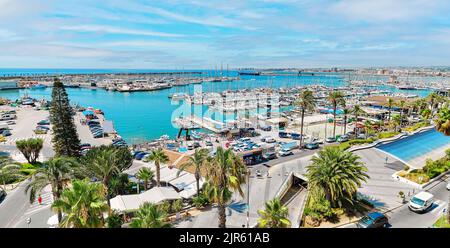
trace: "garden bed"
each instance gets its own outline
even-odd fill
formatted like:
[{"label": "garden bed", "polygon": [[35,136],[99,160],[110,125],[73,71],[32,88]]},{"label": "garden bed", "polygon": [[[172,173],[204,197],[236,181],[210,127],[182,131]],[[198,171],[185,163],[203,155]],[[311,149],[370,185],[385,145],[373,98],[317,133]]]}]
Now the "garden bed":
[{"label": "garden bed", "polygon": [[450,228],[450,224],[447,219],[447,217],[448,216],[444,215],[440,217],[433,225],[434,228]]},{"label": "garden bed", "polygon": [[438,177],[450,171],[450,148],[446,152],[446,156],[442,158],[437,160],[433,160],[429,159],[426,161],[426,165],[421,169],[415,169],[407,171],[404,170],[397,173],[396,172],[396,176],[402,177],[414,183],[421,185],[425,184]]}]

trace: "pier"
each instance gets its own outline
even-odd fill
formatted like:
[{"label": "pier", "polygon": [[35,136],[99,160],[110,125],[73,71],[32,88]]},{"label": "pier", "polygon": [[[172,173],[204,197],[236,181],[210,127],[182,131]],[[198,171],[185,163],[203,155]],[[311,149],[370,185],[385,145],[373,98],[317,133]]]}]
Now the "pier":
[{"label": "pier", "polygon": [[[190,116],[176,119],[174,122],[180,127],[180,131],[179,136],[183,129],[184,130],[189,130],[193,129],[202,128],[209,130],[215,133],[221,133],[227,130],[224,123],[210,119],[211,118],[204,118],[206,117],[201,118],[194,115]],[[216,127],[221,125],[221,128]]]}]

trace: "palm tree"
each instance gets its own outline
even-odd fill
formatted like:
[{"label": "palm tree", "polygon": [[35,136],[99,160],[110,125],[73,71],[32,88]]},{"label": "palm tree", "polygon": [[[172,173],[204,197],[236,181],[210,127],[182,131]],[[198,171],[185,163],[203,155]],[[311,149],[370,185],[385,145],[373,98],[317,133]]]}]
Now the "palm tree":
[{"label": "palm tree", "polygon": [[354,130],[355,136],[357,133],[357,124],[359,116],[360,116],[366,112],[361,108],[361,106],[359,105],[354,105],[352,111],[350,111],[354,114],[355,118]]},{"label": "palm tree", "polygon": [[286,206],[282,205],[279,198],[276,198],[272,200],[265,203],[265,210],[258,210],[259,217],[258,221],[259,227],[268,228],[287,228],[291,227],[291,223],[288,217],[289,217],[288,209]]},{"label": "palm tree", "polygon": [[98,228],[104,226],[104,221],[103,214],[109,210],[105,197],[105,190],[103,185],[99,183],[90,182],[86,179],[82,180],[72,180],[72,187],[64,189],[59,199],[55,200],[52,205],[52,209],[64,213],[64,217],[60,223],[60,227],[89,228]]},{"label": "palm tree", "polygon": [[303,134],[304,123],[304,119],[305,111],[313,111],[316,105],[316,101],[314,97],[313,92],[309,90],[305,90],[300,95],[298,99],[294,103],[294,105],[300,107],[301,111],[301,131],[300,148],[302,148]]},{"label": "palm tree", "polygon": [[[44,162],[43,166],[36,169],[35,173],[31,179],[31,183],[26,186],[25,191],[26,193],[31,192],[29,197],[30,203],[34,202],[36,198],[45,187],[50,184],[53,196],[53,198],[55,201],[59,199],[61,195],[63,190],[68,184],[73,175],[73,169],[79,165],[77,161],[73,158],[65,157],[55,157],[48,161]],[[60,211],[58,211],[58,221],[60,222],[62,218],[62,215]]]},{"label": "palm tree", "polygon": [[144,190],[147,190],[148,186],[148,182],[152,180],[154,176],[154,172],[148,168],[147,167],[143,167],[137,172],[135,176],[140,180],[143,180],[144,182]]},{"label": "palm tree", "polygon": [[136,214],[135,218],[131,222],[130,226],[134,228],[166,228],[170,227],[170,224],[166,222],[167,214],[162,208],[158,206],[151,203],[144,203],[139,209]]},{"label": "palm tree", "polygon": [[441,132],[447,136],[450,136],[450,108],[445,106],[439,110],[436,120],[435,119],[436,129],[440,132]]},{"label": "palm tree", "polygon": [[388,98],[388,104],[387,102],[388,108],[388,122],[392,121],[391,120],[391,116],[392,108],[394,106],[395,102],[392,98]]},{"label": "palm tree", "polygon": [[434,114],[435,107],[437,102],[440,101],[440,95],[435,92],[434,92],[429,95],[428,95],[426,99],[427,99],[428,103],[432,113],[432,117]]},{"label": "palm tree", "polygon": [[400,124],[401,126],[401,119],[400,115],[396,114],[397,115],[393,115],[392,119],[393,119],[392,123],[394,131],[397,132],[397,128]]},{"label": "palm tree", "polygon": [[156,150],[153,150],[147,158],[147,161],[152,161],[155,163],[156,171],[156,186],[159,187],[160,187],[160,165],[168,162],[169,160],[169,159],[162,149],[160,148]]},{"label": "palm tree", "polygon": [[110,196],[111,197],[113,197],[120,194],[124,194],[126,188],[129,182],[128,175],[128,174],[123,173],[121,174],[115,175],[110,179],[108,188]]},{"label": "palm tree", "polygon": [[421,98],[419,99],[415,101],[414,100],[413,107],[413,111],[414,111],[419,114],[420,114],[422,110],[426,108],[427,104],[425,99],[423,98]]},{"label": "palm tree", "polygon": [[0,156],[0,180],[3,186],[3,188],[6,192],[6,182],[13,179],[20,178],[23,176],[20,172],[21,167],[20,163],[14,162],[10,157],[6,156]]},{"label": "palm tree", "polygon": [[378,120],[376,123],[377,127],[378,126],[377,130],[378,134],[383,130],[384,122],[383,120]]},{"label": "palm tree", "polygon": [[341,200],[345,200],[351,202],[354,195],[363,182],[364,182],[370,177],[366,174],[367,169],[362,162],[359,161],[360,157],[350,152],[339,149],[341,148],[329,146],[318,152],[319,154],[311,159],[312,163],[307,168],[307,175],[309,188],[314,191],[320,191],[324,193],[325,197],[333,206],[337,205],[341,206]]},{"label": "palm tree", "polygon": [[204,148],[202,149],[197,149],[192,156],[190,156],[188,161],[181,165],[178,172],[177,173],[177,177],[183,171],[187,168],[193,166],[195,169],[195,175],[197,190],[197,198],[200,194],[200,176],[201,178],[200,172],[201,168],[205,165],[207,157],[208,157],[208,150]]},{"label": "palm tree", "polygon": [[406,103],[405,100],[400,100],[400,103],[399,101],[398,105],[400,109],[400,129],[401,129],[403,121],[403,114],[405,103]]},{"label": "palm tree", "polygon": [[343,109],[344,121],[344,125],[343,134],[346,134],[347,126],[347,120],[348,116],[350,113],[350,109],[346,108]]},{"label": "palm tree", "polygon": [[119,174],[130,167],[132,163],[132,157],[128,149],[124,148],[119,148],[111,145],[109,146],[102,146],[96,147],[89,151],[86,155],[83,161],[83,165],[78,168],[80,174],[86,177],[90,178],[94,178],[101,181],[107,193],[106,194],[108,205],[110,204],[109,186],[111,178]]},{"label": "palm tree", "polygon": [[334,117],[333,126],[333,137],[337,136],[336,135],[336,123],[337,107],[345,105],[345,101],[344,96],[341,91],[334,91],[329,94],[328,99],[332,106],[333,110],[333,119]]},{"label": "palm tree", "polygon": [[241,157],[237,157],[230,149],[225,150],[221,147],[217,147],[216,156],[208,161],[206,175],[206,181],[204,189],[205,195],[207,195],[210,201],[218,204],[219,220],[218,225],[221,229],[226,227],[226,214],[225,214],[227,202],[232,198],[232,191],[238,191],[242,197],[244,194],[241,188],[241,184],[245,183],[246,179],[246,168]]},{"label": "palm tree", "polygon": [[37,160],[39,156],[39,154],[43,147],[43,143],[44,143],[43,139],[37,138],[38,139],[31,138],[30,139],[20,140],[16,141],[16,146],[19,151],[23,154],[28,163],[32,164],[36,163]]},{"label": "palm tree", "polygon": [[371,122],[368,120],[367,119],[364,123],[365,133],[366,131],[366,137],[368,137],[370,132],[373,130],[373,126]]},{"label": "palm tree", "polygon": [[431,117],[432,113],[430,109],[424,109],[421,111],[421,115],[425,120],[429,120]]}]

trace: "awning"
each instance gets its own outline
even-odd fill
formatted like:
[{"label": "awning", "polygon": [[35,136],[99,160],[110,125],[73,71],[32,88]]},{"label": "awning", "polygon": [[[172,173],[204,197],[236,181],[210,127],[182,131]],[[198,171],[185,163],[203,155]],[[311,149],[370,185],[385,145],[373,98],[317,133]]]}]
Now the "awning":
[{"label": "awning", "polygon": [[174,200],[181,199],[180,194],[175,191],[172,187],[155,187],[151,189],[140,194],[126,195],[119,195],[115,197],[110,200],[111,208],[112,209],[122,212],[130,212],[137,211],[142,204],[147,203],[159,204],[160,203],[167,200]]},{"label": "awning", "polygon": [[179,190],[183,190],[184,189],[189,185],[195,182],[196,182],[195,176],[194,175],[190,173],[187,173],[174,179],[168,182],[170,184]]}]

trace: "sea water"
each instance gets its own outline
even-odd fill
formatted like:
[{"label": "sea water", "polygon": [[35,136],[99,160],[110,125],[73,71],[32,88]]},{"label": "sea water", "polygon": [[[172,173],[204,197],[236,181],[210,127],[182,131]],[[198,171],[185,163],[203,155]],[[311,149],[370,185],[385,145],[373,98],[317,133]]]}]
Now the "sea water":
[{"label": "sea water", "polygon": [[[173,93],[184,92],[194,94],[194,87],[198,87],[199,83],[185,86],[178,86],[167,89],[157,91],[141,92],[133,92],[127,93],[108,91],[101,89],[73,88],[67,88],[71,103],[87,107],[91,106],[103,110],[106,118],[112,120],[115,128],[122,137],[129,143],[136,143],[146,140],[158,138],[162,135],[166,134],[174,138],[178,130],[172,123],[175,113],[184,112],[188,112],[187,107],[180,106],[180,104],[172,103],[168,96]],[[228,90],[250,89],[267,87],[276,88],[288,88],[296,86],[313,85],[319,84],[331,87],[338,87],[346,85],[344,76],[336,75],[325,75],[318,76],[241,76],[240,80],[229,82],[206,82],[201,84],[201,88],[203,92],[220,92]],[[51,99],[51,88],[43,89],[11,90],[4,90],[0,91],[0,97],[2,97],[14,100],[26,94],[37,99]],[[398,92],[427,95],[430,91],[400,91]],[[96,70],[92,73],[110,72]],[[81,70],[76,73],[87,73],[88,71]],[[236,76],[237,72],[232,72],[230,76]],[[46,71],[38,71],[34,73],[43,73]],[[65,73],[75,73],[70,70]],[[391,90],[396,91],[396,89],[388,88]]]}]

